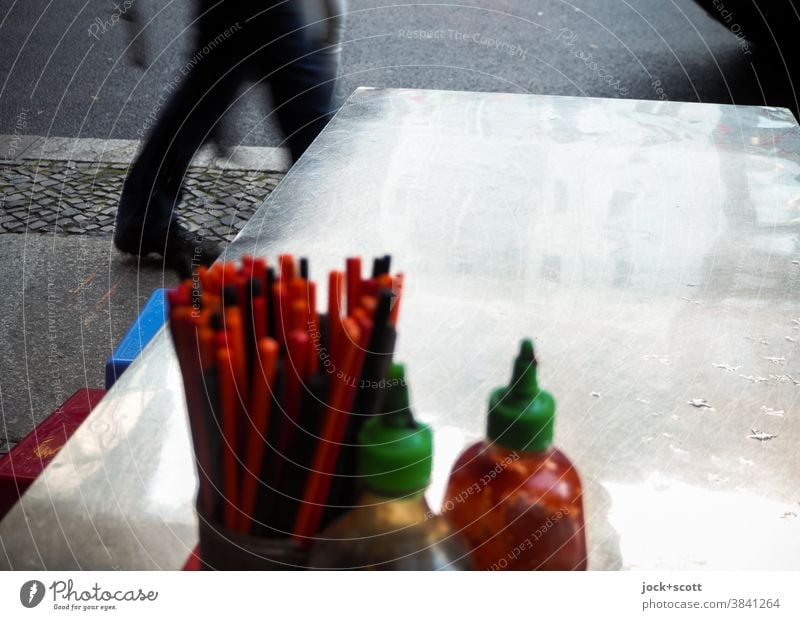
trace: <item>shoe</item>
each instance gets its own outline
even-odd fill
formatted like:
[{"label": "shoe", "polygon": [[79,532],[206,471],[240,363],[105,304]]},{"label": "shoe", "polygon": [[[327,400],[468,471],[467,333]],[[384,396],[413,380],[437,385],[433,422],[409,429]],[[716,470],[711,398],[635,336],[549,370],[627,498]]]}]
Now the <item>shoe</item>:
[{"label": "shoe", "polygon": [[150,254],[155,254],[163,257],[165,266],[175,270],[182,279],[191,277],[194,270],[200,266],[209,266],[222,254],[222,248],[215,242],[203,239],[201,233],[192,233],[181,224],[173,222],[170,226],[165,239],[161,234],[155,235],[141,234],[129,235],[122,231],[116,230],[113,239],[115,247],[122,252],[144,257]]}]

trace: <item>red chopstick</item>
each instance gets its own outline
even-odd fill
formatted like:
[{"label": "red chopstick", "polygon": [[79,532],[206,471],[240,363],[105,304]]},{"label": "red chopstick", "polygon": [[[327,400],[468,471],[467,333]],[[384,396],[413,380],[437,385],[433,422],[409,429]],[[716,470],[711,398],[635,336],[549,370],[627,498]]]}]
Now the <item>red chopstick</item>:
[{"label": "red chopstick", "polygon": [[257,361],[253,368],[252,393],[249,410],[251,427],[248,431],[247,436],[241,498],[241,510],[239,521],[241,531],[249,533],[252,527],[253,517],[256,504],[258,486],[263,467],[264,454],[274,390],[279,348],[278,342],[271,338],[261,338],[258,343]]},{"label": "red chopstick", "polygon": [[316,449],[301,503],[293,530],[293,539],[304,542],[317,532],[322,516],[341,444],[347,424],[349,411],[354,395],[347,378],[357,376],[358,344],[360,340],[360,330],[354,320],[348,318],[343,321],[344,342],[341,349],[342,353],[335,361],[344,373],[343,379],[333,378],[319,442]]}]

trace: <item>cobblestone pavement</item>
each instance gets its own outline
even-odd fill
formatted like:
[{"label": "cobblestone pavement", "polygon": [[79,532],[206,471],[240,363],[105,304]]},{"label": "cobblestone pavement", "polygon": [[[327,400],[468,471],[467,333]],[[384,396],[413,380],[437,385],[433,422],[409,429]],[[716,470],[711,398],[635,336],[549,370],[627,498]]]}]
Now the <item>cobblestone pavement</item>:
[{"label": "cobblestone pavement", "polygon": [[[89,163],[48,160],[30,160],[0,164],[0,233],[30,233],[68,235],[110,235],[113,231],[115,212],[128,165],[123,163]],[[184,198],[179,208],[180,217],[190,230],[205,229],[207,238],[222,241],[231,241],[271,191],[284,175],[280,172],[233,170],[194,166],[186,173]]]}]

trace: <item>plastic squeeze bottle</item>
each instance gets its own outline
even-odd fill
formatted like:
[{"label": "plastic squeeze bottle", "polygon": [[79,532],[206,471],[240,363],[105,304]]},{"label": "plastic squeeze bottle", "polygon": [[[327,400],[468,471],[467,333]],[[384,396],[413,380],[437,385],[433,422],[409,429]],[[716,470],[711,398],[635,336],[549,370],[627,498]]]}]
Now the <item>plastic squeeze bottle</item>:
[{"label": "plastic squeeze bottle", "polygon": [[449,480],[442,512],[471,547],[475,568],[493,570],[586,570],[587,554],[581,484],[577,471],[567,457],[553,445],[555,402],[551,394],[539,388],[536,375],[537,367],[532,342],[524,339],[514,365],[511,383],[493,391],[490,398],[486,438],[465,450],[455,463]]},{"label": "plastic squeeze bottle", "polygon": [[391,364],[383,408],[386,413],[370,417],[359,431],[358,466],[363,489],[356,507],[335,521],[318,536],[313,546],[308,566],[312,569],[434,570],[466,570],[471,568],[468,551],[443,517],[432,512],[423,494],[431,479],[433,442],[430,426],[415,421],[409,405],[409,396],[402,365]]}]

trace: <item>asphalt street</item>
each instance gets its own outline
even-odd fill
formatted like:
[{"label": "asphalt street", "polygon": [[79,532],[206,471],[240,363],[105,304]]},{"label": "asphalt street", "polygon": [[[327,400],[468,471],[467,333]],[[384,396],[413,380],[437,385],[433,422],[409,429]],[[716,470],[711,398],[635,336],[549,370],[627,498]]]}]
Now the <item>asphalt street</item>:
[{"label": "asphalt street", "polygon": [[[750,62],[755,58],[725,28],[708,17],[692,0],[590,1],[524,0],[463,0],[453,4],[379,0],[351,0],[337,96],[341,100],[361,85],[715,102],[786,105],[788,80],[755,74]],[[144,16],[143,38],[148,66],[145,71],[130,64],[130,23],[111,19],[126,6],[109,0],[0,0],[0,133],[102,138],[139,139],[166,86],[191,56],[193,3],[185,1],[127,0]],[[282,139],[270,120],[268,95],[255,88],[243,94],[232,112],[230,143],[278,146]]]}]

